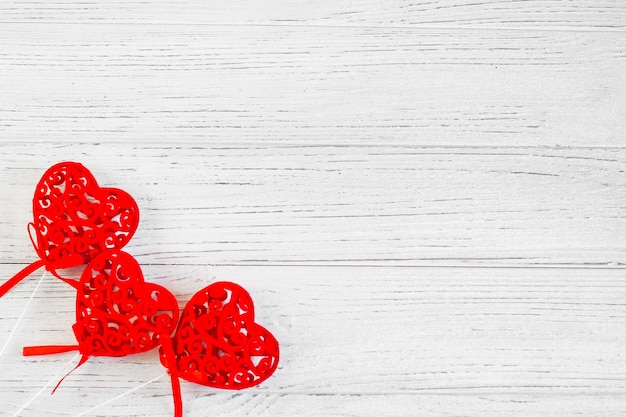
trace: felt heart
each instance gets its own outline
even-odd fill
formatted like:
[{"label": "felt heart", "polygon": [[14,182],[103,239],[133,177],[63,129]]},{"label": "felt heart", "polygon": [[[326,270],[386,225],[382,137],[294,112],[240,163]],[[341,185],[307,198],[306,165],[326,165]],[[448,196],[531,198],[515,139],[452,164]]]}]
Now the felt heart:
[{"label": "felt heart", "polygon": [[186,305],[181,315],[181,319],[171,345],[176,363],[172,365],[170,357],[161,347],[161,362],[174,374],[188,381],[217,388],[238,390],[252,387],[266,380],[277,368],[279,357],[279,346],[277,341],[268,330],[254,322],[254,309],[253,302],[248,292],[239,285],[229,282],[216,282],[196,293]]},{"label": "felt heart", "polygon": [[43,266],[55,276],[71,285],[76,286],[76,281],[60,276],[56,270],[86,264],[100,253],[108,249],[120,249],[128,243],[137,228],[139,220],[139,211],[135,200],[125,191],[114,188],[100,188],[93,176],[83,165],[73,162],[62,162],[51,167],[44,174],[38,184],[33,199],[33,210],[34,222],[28,224],[32,243],[40,258],[26,267],[0,286],[0,297],[33,272]]},{"label": "felt heart", "polygon": [[[162,286],[145,282],[140,268],[136,260],[127,253],[117,250],[103,252],[94,258],[85,269],[77,287],[76,310],[76,324],[72,327],[79,345],[63,345],[31,346],[22,348],[24,356],[53,354],[77,350],[83,355],[75,369],[84,364],[90,356],[120,356],[149,351],[165,341],[171,347],[170,337],[178,321],[179,315],[178,305],[174,296]],[[54,392],[69,373],[54,388]]]},{"label": "felt heart", "polygon": [[84,271],[79,282],[76,303],[76,324],[72,326],[79,345],[79,350],[83,355],[106,356],[122,356],[151,350],[160,344],[160,337],[169,337],[174,330],[179,316],[178,304],[174,296],[162,286],[144,282],[143,274],[136,260],[130,254],[120,251],[107,251],[94,258]]},{"label": "felt heart", "polygon": [[128,243],[137,228],[139,220],[139,211],[135,200],[125,191],[115,188],[100,188],[94,177],[83,165],[73,162],[62,162],[51,167],[45,172],[37,186],[33,200],[33,211],[34,221],[31,225],[36,235],[36,250],[49,269],[65,268],[89,263],[95,256],[107,249],[120,249]]}]

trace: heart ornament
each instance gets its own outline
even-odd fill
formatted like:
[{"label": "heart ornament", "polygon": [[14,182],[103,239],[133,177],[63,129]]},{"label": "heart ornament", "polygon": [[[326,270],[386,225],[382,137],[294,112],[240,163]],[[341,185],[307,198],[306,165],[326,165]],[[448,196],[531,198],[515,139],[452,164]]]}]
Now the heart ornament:
[{"label": "heart ornament", "polygon": [[[182,417],[183,409],[179,378],[192,382],[216,388],[239,390],[255,386],[269,378],[277,368],[279,357],[279,344],[269,331],[255,322],[253,302],[248,292],[239,285],[229,282],[217,282],[196,293],[186,305],[179,320],[178,305],[173,295],[161,286],[145,282],[139,265],[131,255],[121,251],[107,251],[95,257],[83,272],[77,289],[76,310],[76,323],[72,327],[79,345],[30,346],[23,349],[24,356],[53,354],[77,350],[83,355],[75,369],[85,363],[90,356],[121,356],[148,351],[160,345],[160,360],[170,374],[174,400],[175,417]],[[55,391],[72,370],[54,387]]]},{"label": "heart ornament", "polygon": [[90,171],[81,164],[73,162],[62,162],[51,167],[45,172],[37,186],[33,200],[33,211],[34,221],[31,226],[36,235],[36,248],[40,256],[48,266],[54,269],[71,267],[89,263],[95,256],[108,249],[121,249],[129,242],[137,228],[139,220],[139,211],[135,200],[125,191],[115,188],[103,188],[99,186]]},{"label": "heart ornament", "polygon": [[121,356],[148,351],[158,346],[162,337],[170,337],[175,328],[179,317],[178,304],[174,296],[166,289],[159,285],[145,282],[139,264],[130,254],[120,251],[109,251],[95,257],[82,274],[76,300],[76,323],[73,328],[81,354],[89,356]]},{"label": "heart ornament", "polygon": [[181,315],[181,319],[172,342],[173,354],[176,364],[171,363],[170,355],[164,350],[165,343],[161,349],[161,362],[170,372],[188,381],[216,388],[240,390],[254,386],[264,381],[276,370],[279,359],[279,346],[277,341],[269,331],[254,321],[254,305],[249,293],[240,286],[231,282],[216,282],[195,294],[186,305]]},{"label": "heart ornament", "polygon": [[33,199],[33,221],[28,226],[31,240],[40,259],[32,263],[0,286],[0,297],[33,272],[43,266],[55,276],[73,286],[77,286],[77,281],[61,277],[56,270],[86,264],[105,250],[120,249],[129,242],[137,228],[139,220],[139,211],[135,200],[125,191],[115,188],[105,188],[99,187],[94,177],[83,165],[73,162],[63,162],[50,167],[43,175],[36,188]]},{"label": "heart ornament", "polygon": [[76,299],[76,322],[72,327],[79,345],[32,346],[23,348],[23,354],[27,356],[58,353],[77,350],[82,354],[82,358],[76,368],[81,365],[91,356],[111,356],[116,357],[148,351],[156,347],[165,339],[169,339],[175,328],[179,317],[178,305],[174,296],[162,286],[145,282],[140,267],[135,259],[127,253],[120,251],[106,251],[94,258],[85,269],[79,281]]},{"label": "heart ornament", "polygon": [[179,311],[176,299],[168,290],[161,286],[145,282],[140,266],[130,254],[118,250],[104,252],[94,258],[84,270],[77,287],[76,310],[76,322],[73,326],[78,345],[61,345],[31,346],[23,348],[23,355],[27,356],[52,354],[78,350],[82,356],[76,367],[60,380],[52,392],[54,393],[66,377],[88,360],[90,356],[111,356],[116,357],[148,351],[165,342],[171,347],[170,338],[178,322]]}]

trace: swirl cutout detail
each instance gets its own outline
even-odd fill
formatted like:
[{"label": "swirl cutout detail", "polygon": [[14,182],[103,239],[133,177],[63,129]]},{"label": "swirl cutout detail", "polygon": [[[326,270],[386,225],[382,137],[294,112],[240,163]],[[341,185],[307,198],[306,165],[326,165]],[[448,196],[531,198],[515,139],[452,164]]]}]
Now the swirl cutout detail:
[{"label": "swirl cutout detail", "polygon": [[120,189],[99,187],[91,172],[81,164],[74,162],[61,162],[49,168],[42,176],[35,190],[33,198],[33,221],[27,225],[31,241],[40,259],[30,264],[0,286],[0,297],[37,269],[44,267],[56,277],[73,286],[77,286],[77,280],[62,277],[56,270],[87,264],[99,254],[107,250],[121,249],[129,242],[138,226],[139,212],[136,202],[129,194]]},{"label": "swirl cutout detail", "polygon": [[254,308],[252,300],[248,292],[240,286],[231,282],[216,282],[196,293],[186,305],[181,315],[181,319],[172,342],[176,364],[172,364],[161,347],[160,356],[162,364],[171,372],[188,381],[217,388],[239,390],[257,385],[273,374],[277,367],[279,359],[279,345],[274,336],[266,329],[254,321]]},{"label": "swirl cutout detail", "polygon": [[130,254],[120,251],[107,251],[97,256],[85,269],[80,279],[76,301],[76,323],[73,328],[81,354],[89,356],[122,356],[151,350],[159,345],[162,337],[169,337],[173,333],[179,318],[178,304],[174,296],[165,288],[156,284],[145,282],[139,265]]},{"label": "swirl cutout detail", "polygon": [[136,202],[127,192],[116,188],[104,188],[99,186],[90,171],[81,164],[73,162],[63,162],[50,167],[43,175],[36,188],[33,199],[33,214],[34,220],[32,224],[36,237],[36,249],[39,255],[51,270],[87,264],[96,256],[106,250],[123,248],[130,240],[138,226],[139,212]]}]

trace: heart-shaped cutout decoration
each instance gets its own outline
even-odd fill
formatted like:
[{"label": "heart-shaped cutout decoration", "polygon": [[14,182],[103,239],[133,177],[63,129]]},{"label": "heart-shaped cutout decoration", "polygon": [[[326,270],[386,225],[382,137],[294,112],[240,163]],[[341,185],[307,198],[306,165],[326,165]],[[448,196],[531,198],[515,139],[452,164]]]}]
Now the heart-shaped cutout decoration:
[{"label": "heart-shaped cutout decoration", "polygon": [[[216,282],[196,293],[186,305],[181,315],[181,319],[172,343],[176,369],[171,373],[191,382],[217,388],[238,390],[254,386],[264,381],[276,370],[279,359],[279,344],[271,333],[254,321],[254,309],[253,302],[248,292],[239,285],[229,282]],[[161,348],[161,361],[166,368],[172,369],[166,354]]]},{"label": "heart-shaped cutout decoration", "polygon": [[81,277],[77,293],[76,308],[76,323],[73,327],[81,353],[86,356],[121,356],[148,351],[158,346],[162,337],[170,337],[176,326],[179,316],[178,304],[174,296],[162,286],[145,282],[138,262],[130,254],[120,251],[107,251],[95,257],[86,268]]},{"label": "heart-shaped cutout decoration", "polygon": [[128,243],[137,228],[139,220],[139,211],[135,200],[125,191],[115,188],[103,188],[99,186],[90,171],[81,164],[74,162],[63,162],[50,167],[43,175],[37,186],[33,199],[33,210],[34,222],[30,225],[36,234],[36,250],[48,269],[52,270],[88,264],[96,256],[107,249],[120,249]]},{"label": "heart-shaped cutout decoration", "polygon": [[101,252],[111,249],[120,249],[127,244],[136,230],[139,220],[139,211],[135,200],[125,191],[114,188],[100,188],[93,176],[83,165],[73,162],[63,162],[53,166],[46,171],[38,183],[33,199],[33,210],[34,222],[29,223],[30,238],[40,259],[27,266],[0,286],[0,297],[37,269],[43,266],[55,276],[73,286],[77,287],[77,281],[59,276],[56,270],[86,264]]}]

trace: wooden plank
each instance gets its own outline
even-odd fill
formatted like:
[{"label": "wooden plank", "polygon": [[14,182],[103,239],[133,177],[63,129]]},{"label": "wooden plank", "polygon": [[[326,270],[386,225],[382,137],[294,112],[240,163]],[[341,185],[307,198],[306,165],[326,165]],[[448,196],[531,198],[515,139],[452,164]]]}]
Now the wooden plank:
[{"label": "wooden plank", "polygon": [[626,129],[626,37],[601,32],[317,27],[232,26],[3,24],[0,28],[0,140],[67,143],[92,142],[225,143],[234,141],[258,144],[308,144],[501,145],[623,146],[623,133]]},{"label": "wooden plank", "polygon": [[[281,343],[281,364],[273,377],[253,390],[242,393],[224,393],[185,383],[182,388],[189,416],[206,415],[207,408],[231,415],[281,415],[309,408],[308,415],[373,415],[389,409],[408,416],[416,409],[432,415],[443,410],[470,415],[523,414],[540,409],[553,415],[575,415],[583,410],[594,416],[609,411],[625,413],[626,361],[622,351],[626,340],[626,290],[622,270],[549,268],[367,268],[345,267],[219,267],[145,264],[146,256],[139,256],[147,279],[170,288],[182,304],[196,291],[214,280],[234,280],[249,289],[256,303],[257,321],[273,332]],[[44,281],[1,359],[0,399],[8,416],[41,389],[71,359],[72,354],[35,358],[20,358],[20,347],[26,344],[72,343],[73,289],[49,276]],[[155,351],[140,355],[117,359],[95,358],[73,373],[54,397],[41,395],[21,415],[75,416],[163,373]],[[169,380],[164,377],[107,406],[93,415],[171,415]],[[3,346],[21,308],[14,310],[15,299],[23,304],[38,281],[36,275],[0,300],[0,342]],[[1,274],[10,273],[11,265],[0,265]]]},{"label": "wooden plank", "polygon": [[[71,159],[85,162],[102,184],[125,188],[137,198],[143,216],[139,231],[127,249],[141,261],[147,278],[170,288],[182,304],[196,291],[214,280],[232,279],[248,288],[256,301],[258,320],[281,341],[282,361],[276,375],[258,388],[240,393],[220,392],[184,382],[185,417],[315,415],[362,416],[521,415],[589,416],[626,415],[626,308],[624,219],[626,98],[626,6],[611,0],[556,1],[448,0],[433,2],[285,2],[269,7],[250,2],[220,4],[177,0],[152,4],[137,2],[36,2],[10,0],[0,3],[0,240],[0,283],[35,258],[25,230],[33,189],[43,171],[54,162]],[[73,342],[74,291],[48,276],[17,323],[41,275],[35,274],[0,300],[0,416],[172,416],[169,380],[164,374],[155,352],[120,359],[95,358],[72,374],[54,396],[47,395],[73,354],[23,359],[22,345]]]},{"label": "wooden plank", "polygon": [[556,0],[517,1],[489,0],[484,1],[450,0],[420,2],[359,0],[347,2],[317,1],[276,1],[270,6],[249,0],[234,2],[208,2],[183,0],[154,3],[134,1],[115,2],[98,0],[89,2],[75,1],[52,1],[42,4],[38,2],[9,0],[0,3],[0,15],[3,21],[14,22],[88,22],[92,24],[115,23],[152,24],[156,23],[179,24],[215,24],[316,25],[403,26],[411,27],[514,28],[518,29],[537,28],[544,30],[622,30],[626,27],[626,9],[621,2],[609,0],[581,0],[565,2]]},{"label": "wooden plank", "polygon": [[[625,174],[626,149],[505,147],[339,146],[259,146],[240,143],[208,145],[184,144],[173,145],[4,143],[0,167],[0,189],[6,200],[0,207],[0,260],[5,263],[27,263],[36,259],[25,228],[31,217],[31,201],[35,186],[46,169],[58,160],[79,160],[91,169],[101,185],[122,187],[137,199],[142,216],[139,229],[128,247],[131,252],[144,256],[147,262],[164,264],[363,265],[540,265],[614,266],[626,264]],[[14,265],[15,272],[24,265]]]}]

